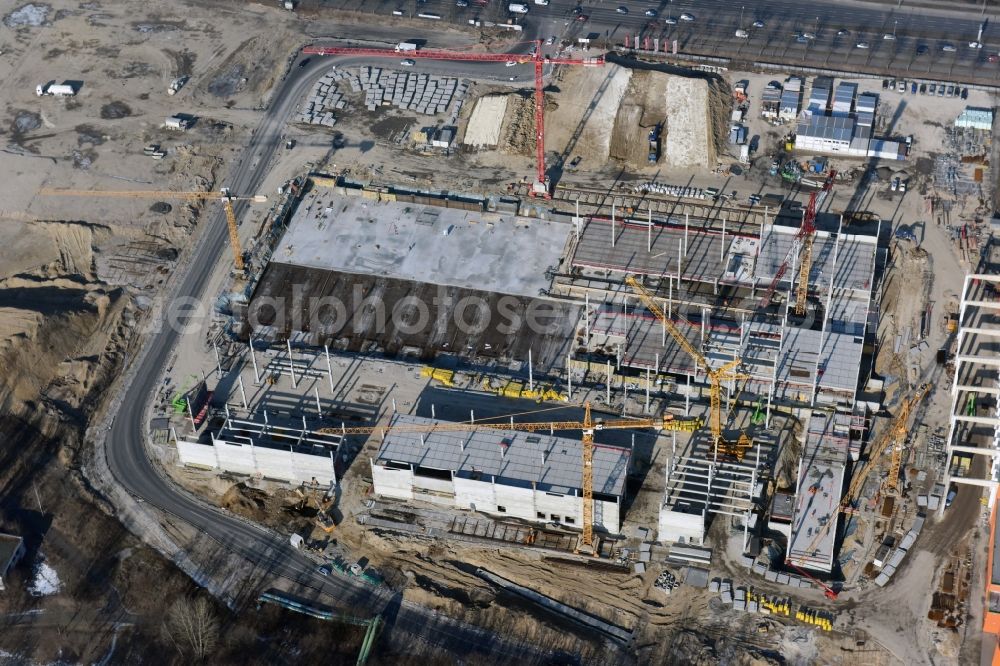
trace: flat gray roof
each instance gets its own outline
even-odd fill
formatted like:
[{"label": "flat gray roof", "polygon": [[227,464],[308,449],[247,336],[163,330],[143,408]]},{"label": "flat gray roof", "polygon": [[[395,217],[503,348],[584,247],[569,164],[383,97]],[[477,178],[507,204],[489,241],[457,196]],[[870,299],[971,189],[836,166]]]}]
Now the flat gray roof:
[{"label": "flat gray roof", "polygon": [[840,502],[849,450],[849,431],[845,428],[844,417],[849,422],[849,415],[813,413],[810,419],[798,477],[788,550],[788,558],[799,566],[827,572],[832,570]]},{"label": "flat gray roof", "polygon": [[522,296],[537,297],[551,286],[545,271],[558,268],[571,228],[567,222],[517,217],[513,215],[392,201],[378,201],[358,196],[341,195],[329,188],[315,188],[304,197],[273,256],[273,261],[302,267],[380,276]]},{"label": "flat gray roof", "polygon": [[830,331],[823,332],[790,326],[786,329],[783,350],[778,362],[777,381],[811,386],[817,367],[817,356],[819,361],[819,374],[817,385],[824,389],[853,393],[857,387],[863,349],[863,334],[858,336]]},{"label": "flat gray roof", "polygon": [[[526,485],[535,484],[537,488],[565,494],[575,494],[582,489],[582,441],[547,434],[504,430],[478,429],[467,431],[432,431],[428,433],[395,432],[390,429],[377,454],[376,461],[403,463],[439,470],[447,470],[465,478],[478,478],[508,485]],[[630,459],[630,449],[595,443],[593,459],[593,488],[595,493],[623,497]],[[395,414],[389,425],[430,425],[445,422],[404,414]]]},{"label": "flat gray roof", "polygon": [[835,116],[814,114],[800,121],[797,126],[796,135],[816,137],[849,143],[853,135],[855,123],[853,119],[845,116]]}]

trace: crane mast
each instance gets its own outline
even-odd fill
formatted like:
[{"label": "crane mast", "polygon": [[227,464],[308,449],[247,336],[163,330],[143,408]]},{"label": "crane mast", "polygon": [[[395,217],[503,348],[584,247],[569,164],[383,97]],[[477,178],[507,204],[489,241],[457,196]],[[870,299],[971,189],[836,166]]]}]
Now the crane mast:
[{"label": "crane mast", "polygon": [[748,375],[735,372],[736,368],[742,364],[742,359],[735,359],[714,370],[710,366],[708,361],[701,352],[696,349],[666,315],[655,299],[639,282],[634,276],[627,276],[624,281],[639,297],[645,306],[662,324],[675,342],[699,365],[703,367],[710,384],[710,408],[709,419],[714,451],[718,454],[730,455],[742,460],[744,453],[752,444],[746,435],[742,433],[736,443],[726,441],[722,434],[721,385],[723,381],[732,380],[749,379]]},{"label": "crane mast", "polygon": [[534,70],[535,161],[536,173],[531,192],[532,196],[551,198],[545,164],[544,109],[544,65],[567,65],[591,67],[603,66],[605,61],[603,56],[591,58],[553,58],[542,55],[542,40],[533,40],[534,48],[532,54],[463,53],[437,49],[428,49],[399,52],[389,49],[381,49],[346,47],[323,47],[315,46],[305,47],[302,52],[308,55],[330,56],[338,55],[378,57],[398,57],[402,55],[407,58],[418,59],[485,62],[507,62],[512,61],[521,64],[532,63]]},{"label": "crane mast", "polygon": [[582,434],[582,483],[583,517],[582,533],[578,550],[593,552],[593,468],[594,434],[595,430],[606,430],[648,428],[671,431],[695,431],[705,423],[700,418],[690,419],[677,419],[671,414],[656,418],[622,419],[607,421],[593,421],[590,402],[584,404],[584,421],[558,421],[523,423],[485,422],[481,421],[471,422],[392,425],[384,427],[373,426],[355,427],[330,427],[319,429],[317,433],[349,435],[370,435],[377,432],[390,433],[425,433],[467,431],[481,429],[500,431],[521,431],[534,432],[548,430],[551,434],[558,430],[580,430]]}]

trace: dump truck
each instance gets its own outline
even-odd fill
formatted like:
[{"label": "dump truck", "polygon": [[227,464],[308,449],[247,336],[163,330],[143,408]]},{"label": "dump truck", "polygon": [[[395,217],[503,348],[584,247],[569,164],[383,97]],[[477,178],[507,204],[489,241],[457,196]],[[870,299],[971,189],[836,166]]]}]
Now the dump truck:
[{"label": "dump truck", "polygon": [[650,131],[648,137],[649,148],[648,157],[648,161],[650,164],[654,164],[658,161],[659,153],[660,124],[656,124]]}]

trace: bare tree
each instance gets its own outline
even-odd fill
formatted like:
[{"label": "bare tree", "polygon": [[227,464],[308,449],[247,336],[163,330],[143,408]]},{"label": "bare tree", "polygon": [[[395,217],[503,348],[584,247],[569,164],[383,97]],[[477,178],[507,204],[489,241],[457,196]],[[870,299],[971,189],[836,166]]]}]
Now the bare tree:
[{"label": "bare tree", "polygon": [[168,610],[163,627],[164,634],[181,653],[189,656],[196,660],[203,660],[215,650],[219,635],[219,622],[214,609],[209,601],[202,596],[196,599],[182,598],[175,601]]}]

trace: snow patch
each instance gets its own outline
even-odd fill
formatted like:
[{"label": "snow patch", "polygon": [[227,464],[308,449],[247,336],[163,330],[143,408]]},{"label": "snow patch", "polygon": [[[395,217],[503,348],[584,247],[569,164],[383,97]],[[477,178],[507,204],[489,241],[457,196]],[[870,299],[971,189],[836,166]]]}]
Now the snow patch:
[{"label": "snow patch", "polygon": [[45,562],[40,562],[35,566],[34,578],[31,584],[28,588],[28,592],[33,596],[48,596],[53,595],[59,592],[61,586],[61,582],[57,573],[52,567]]}]

